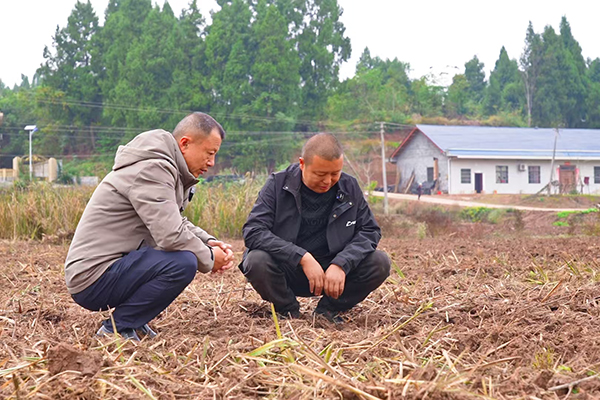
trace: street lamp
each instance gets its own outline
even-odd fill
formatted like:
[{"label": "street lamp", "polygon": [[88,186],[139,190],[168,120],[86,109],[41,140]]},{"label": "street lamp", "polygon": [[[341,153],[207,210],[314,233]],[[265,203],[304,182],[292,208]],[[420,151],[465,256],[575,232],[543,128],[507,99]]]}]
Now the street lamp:
[{"label": "street lamp", "polygon": [[32,161],[33,163],[32,156],[32,137],[33,133],[37,131],[38,129],[36,125],[28,125],[26,126],[25,126],[24,130],[29,131],[29,173],[30,181],[32,181],[33,177],[33,172]]}]

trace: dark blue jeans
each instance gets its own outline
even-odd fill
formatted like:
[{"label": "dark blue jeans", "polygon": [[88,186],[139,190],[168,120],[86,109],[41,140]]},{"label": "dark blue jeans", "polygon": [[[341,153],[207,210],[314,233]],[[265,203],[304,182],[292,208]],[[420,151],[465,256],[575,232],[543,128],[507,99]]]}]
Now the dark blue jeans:
[{"label": "dark blue jeans", "polygon": [[[118,332],[127,329],[138,329],[153,319],[169,305],[192,281],[197,271],[197,259],[195,255],[188,251],[167,252],[147,247],[129,253],[114,263],[99,279],[86,289],[72,296],[75,302],[85,308],[92,311],[101,311],[114,308],[113,316]],[[112,332],[112,323],[109,319],[102,323]]]},{"label": "dark blue jeans", "polygon": [[[239,267],[253,287],[261,296],[265,300],[273,303],[276,311],[282,314],[292,313],[299,310],[299,304],[295,296],[306,297],[311,297],[309,281],[300,266],[277,262],[270,254],[261,250],[251,250]],[[355,268],[346,277],[344,292],[338,299],[334,299],[324,294],[317,306],[334,311],[346,311],[362,301],[385,281],[390,272],[391,261],[385,252],[377,250],[371,253]],[[324,259],[316,259],[326,272],[333,257]]]}]

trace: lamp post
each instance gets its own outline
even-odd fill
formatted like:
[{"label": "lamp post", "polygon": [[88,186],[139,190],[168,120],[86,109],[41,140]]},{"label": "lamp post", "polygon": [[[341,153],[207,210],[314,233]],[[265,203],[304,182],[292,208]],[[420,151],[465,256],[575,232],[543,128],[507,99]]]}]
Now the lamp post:
[{"label": "lamp post", "polygon": [[385,149],[384,126],[385,122],[379,122],[380,126],[381,149],[382,167],[382,177],[384,197],[384,214],[387,215],[389,214],[388,198],[387,177],[386,164],[385,153]]},{"label": "lamp post", "polygon": [[38,130],[36,125],[28,125],[26,126],[25,126],[24,130],[29,131],[29,177],[31,182],[33,178],[33,172],[32,161],[33,163],[32,156],[32,134]]}]

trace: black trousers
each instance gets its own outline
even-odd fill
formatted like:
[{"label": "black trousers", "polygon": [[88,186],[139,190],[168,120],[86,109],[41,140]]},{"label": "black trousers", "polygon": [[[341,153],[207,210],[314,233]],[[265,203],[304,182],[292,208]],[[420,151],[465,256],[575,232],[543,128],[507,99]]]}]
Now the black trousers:
[{"label": "black trousers", "polygon": [[[263,299],[273,303],[276,311],[282,314],[299,310],[299,304],[295,296],[306,297],[311,297],[309,282],[300,265],[291,265],[284,263],[276,262],[270,254],[261,250],[250,250],[240,268],[248,280]],[[345,287],[341,296],[337,300],[324,294],[319,302],[318,307],[336,311],[346,311],[365,299],[368,295],[382,284],[389,275],[391,262],[389,258],[384,252],[377,250],[368,255],[361,263],[346,276]],[[325,259],[316,259],[326,272],[333,257]]]},{"label": "black trousers", "polygon": [[[72,296],[76,303],[89,310],[94,311],[106,310],[114,307],[113,317],[118,332],[127,329],[138,329],[154,318],[168,306],[192,281],[197,271],[197,258],[193,253],[186,251],[167,252],[147,247],[129,253],[124,257],[116,261],[99,279],[86,289]],[[112,332],[112,324],[109,319],[102,323]]]}]

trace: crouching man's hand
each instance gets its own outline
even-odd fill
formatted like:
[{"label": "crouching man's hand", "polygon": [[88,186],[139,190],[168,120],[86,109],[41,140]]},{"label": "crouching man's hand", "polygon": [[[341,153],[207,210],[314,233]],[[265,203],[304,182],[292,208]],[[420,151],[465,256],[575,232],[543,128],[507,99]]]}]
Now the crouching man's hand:
[{"label": "crouching man's hand", "polygon": [[321,266],[310,253],[307,252],[301,259],[300,264],[309,282],[310,291],[313,295],[317,296],[321,295],[324,283],[324,272]]},{"label": "crouching man's hand", "polygon": [[[213,273],[218,272],[223,272],[229,269],[233,266],[233,253],[230,247],[225,250],[220,246],[216,245],[217,246],[212,247],[214,258],[214,265],[212,271]],[[218,241],[211,241],[211,245]]]},{"label": "crouching man's hand", "polygon": [[335,299],[339,298],[342,294],[344,290],[346,274],[341,267],[335,264],[331,264],[325,273],[325,277],[324,290],[326,295]]},{"label": "crouching man's hand", "polygon": [[225,253],[230,255],[233,256],[233,253],[231,244],[228,244],[219,240],[213,239],[209,239],[207,242],[208,245],[212,247],[220,247]]}]

